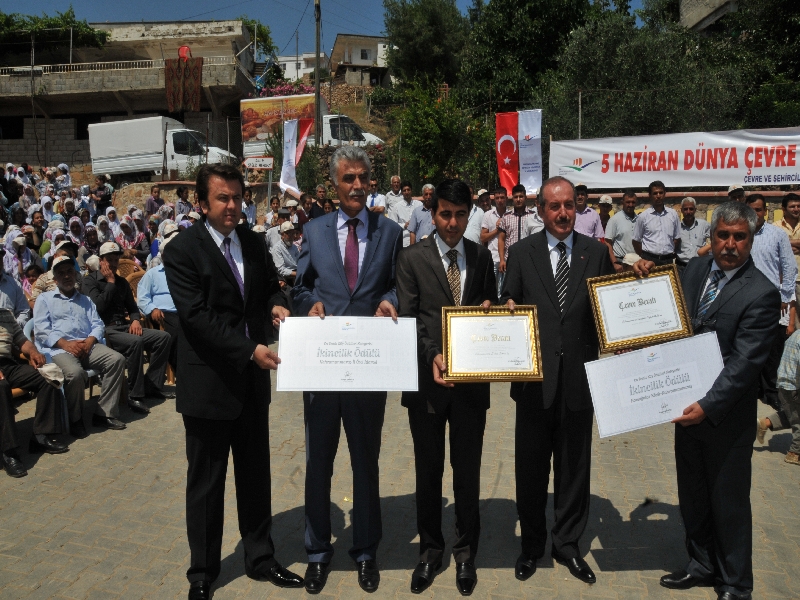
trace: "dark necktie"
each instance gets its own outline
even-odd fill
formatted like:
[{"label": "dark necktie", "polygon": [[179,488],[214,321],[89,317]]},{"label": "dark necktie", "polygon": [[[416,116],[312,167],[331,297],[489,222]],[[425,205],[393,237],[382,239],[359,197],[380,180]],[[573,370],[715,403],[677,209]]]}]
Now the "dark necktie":
[{"label": "dark necktie", "polygon": [[223,241],[224,249],[224,257],[229,266],[236,281],[242,298],[244,298],[244,288],[242,278],[230,250],[231,238],[225,237]]},{"label": "dark necktie", "polygon": [[696,320],[702,320],[719,293],[719,282],[726,276],[723,270],[717,270],[712,272],[710,280],[705,292],[700,302],[696,315]]},{"label": "dark necktie", "polygon": [[447,271],[447,278],[453,297],[455,306],[461,306],[461,282],[460,271],[457,264],[458,251],[455,249],[451,249],[445,254],[450,261]]},{"label": "dark necktie", "polygon": [[352,295],[358,280],[359,262],[359,252],[358,239],[356,234],[356,230],[359,220],[354,218],[347,221],[348,233],[345,247],[344,262],[344,268],[349,288]]},{"label": "dark necktie", "polygon": [[563,313],[565,305],[566,294],[569,271],[569,265],[566,256],[566,244],[562,241],[557,244],[556,247],[559,252],[559,258],[557,264],[555,276],[555,281],[557,294],[561,311]]}]

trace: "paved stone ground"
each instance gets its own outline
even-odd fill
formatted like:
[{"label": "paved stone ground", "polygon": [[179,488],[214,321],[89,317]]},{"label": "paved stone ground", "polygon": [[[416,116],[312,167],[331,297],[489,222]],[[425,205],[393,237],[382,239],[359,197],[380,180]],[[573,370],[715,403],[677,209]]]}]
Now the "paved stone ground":
[{"label": "paved stone ground", "polygon": [[[0,596],[4,598],[126,598],[185,598],[188,587],[184,575],[189,559],[184,520],[185,453],[182,422],[171,401],[165,401],[144,418],[124,411],[129,427],[123,432],[93,430],[89,438],[72,443],[70,452],[59,456],[22,454],[30,475],[17,481],[0,473]],[[523,584],[512,576],[519,545],[514,498],[514,411],[507,384],[495,384],[484,444],[482,475],[482,537],[477,563],[479,580],[474,598],[715,598],[710,588],[673,593],[658,586],[658,577],[683,565],[686,558],[677,500],[671,426],[656,427],[602,441],[594,434],[591,516],[582,544],[599,580],[593,587],[580,583],[548,558],[540,560],[535,576]],[[755,447],[753,483],[755,598],[800,598],[800,468],[782,462],[791,437],[786,433],[768,434],[768,445]],[[412,597],[407,588],[417,555],[414,499],[413,451],[406,418],[397,394],[390,394],[383,434],[381,481],[384,535],[378,556],[383,578],[375,597]],[[304,443],[301,394],[273,393],[271,427],[274,534],[279,562],[299,573],[304,573],[303,524]],[[364,597],[346,551],[350,544],[351,478],[346,439],[342,434],[332,491],[332,516],[336,554],[323,596],[351,599]],[[303,598],[303,590],[284,590],[246,578],[238,533],[233,479],[228,478],[222,574],[215,585],[215,598]],[[449,559],[426,597],[455,598],[454,563]],[[445,530],[449,544],[455,537],[450,474],[446,480]],[[18,417],[24,437],[30,433],[34,402],[22,405]]]}]

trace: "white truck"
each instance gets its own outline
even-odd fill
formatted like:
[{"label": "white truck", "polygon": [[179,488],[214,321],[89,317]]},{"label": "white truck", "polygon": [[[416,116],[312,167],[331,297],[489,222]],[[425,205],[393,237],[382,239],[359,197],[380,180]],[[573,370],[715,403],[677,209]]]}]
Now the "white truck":
[{"label": "white truck", "polygon": [[88,128],[93,173],[123,175],[125,180],[138,181],[160,180],[165,163],[168,171],[173,170],[184,172],[190,164],[196,166],[202,162],[238,164],[237,158],[226,150],[212,146],[206,147],[206,135],[188,128],[178,121],[167,117],[148,117],[144,118],[94,124],[90,124]]}]

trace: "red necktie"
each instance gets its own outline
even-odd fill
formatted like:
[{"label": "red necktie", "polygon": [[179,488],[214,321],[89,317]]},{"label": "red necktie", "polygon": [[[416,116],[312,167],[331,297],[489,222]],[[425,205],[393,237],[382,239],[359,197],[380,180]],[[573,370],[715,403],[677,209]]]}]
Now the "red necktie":
[{"label": "red necktie", "polygon": [[358,239],[356,234],[356,230],[359,220],[354,218],[347,221],[348,232],[345,249],[344,260],[344,268],[351,295],[354,290],[358,279],[359,261],[359,254]]}]

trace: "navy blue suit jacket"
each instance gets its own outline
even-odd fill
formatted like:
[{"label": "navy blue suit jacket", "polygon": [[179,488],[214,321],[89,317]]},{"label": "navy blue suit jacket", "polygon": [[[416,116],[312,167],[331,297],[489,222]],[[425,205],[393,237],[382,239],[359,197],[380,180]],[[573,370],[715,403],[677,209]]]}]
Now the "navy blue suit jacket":
[{"label": "navy blue suit jacket", "polygon": [[367,241],[362,264],[357,282],[352,295],[347,282],[336,227],[340,211],[335,211],[322,217],[313,219],[304,225],[303,240],[297,267],[296,285],[291,291],[294,315],[305,316],[316,302],[322,302],[326,313],[338,316],[373,316],[381,301],[387,300],[397,308],[398,304],[395,287],[395,272],[397,256],[403,245],[402,228],[394,222],[376,213],[368,212]]}]

